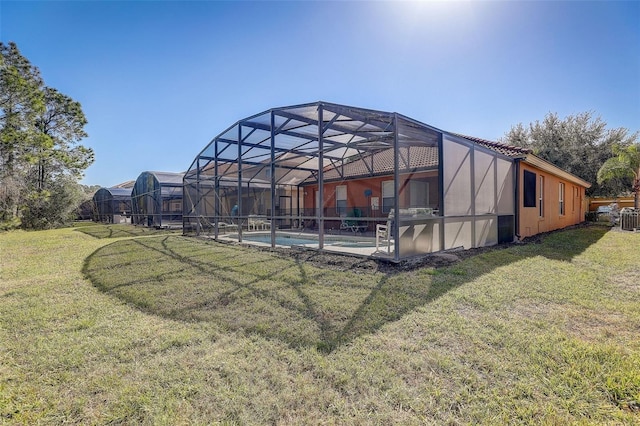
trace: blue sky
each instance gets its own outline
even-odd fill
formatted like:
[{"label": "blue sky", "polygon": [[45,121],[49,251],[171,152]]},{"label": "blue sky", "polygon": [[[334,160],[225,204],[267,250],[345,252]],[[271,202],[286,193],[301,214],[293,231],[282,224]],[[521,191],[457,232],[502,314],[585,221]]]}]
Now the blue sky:
[{"label": "blue sky", "polygon": [[494,140],[503,136],[514,124],[541,120],[549,111],[564,116],[590,110],[603,118],[609,126],[640,130],[640,2],[355,2],[77,1],[0,1],[0,40],[16,42],[23,55],[41,70],[45,83],[80,102],[89,122],[83,144],[94,148],[97,160],[86,172],[82,184],[108,186],[136,179],[142,171],[185,171],[202,148],[215,136],[240,119],[276,107],[312,102],[319,100],[386,111],[397,112],[442,129]]}]

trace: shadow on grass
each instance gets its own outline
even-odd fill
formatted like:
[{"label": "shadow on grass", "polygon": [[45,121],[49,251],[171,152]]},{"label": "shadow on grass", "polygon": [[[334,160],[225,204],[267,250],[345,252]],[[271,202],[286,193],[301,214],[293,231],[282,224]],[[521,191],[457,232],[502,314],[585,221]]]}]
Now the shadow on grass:
[{"label": "shadow on grass", "polygon": [[[530,257],[540,256],[561,261],[569,261],[600,239],[609,229],[601,227],[584,227],[549,234],[532,240],[527,244],[518,244],[474,251],[464,252],[467,258],[445,267],[434,268],[425,264],[417,267],[382,265],[365,271],[335,270],[295,257],[287,258],[256,249],[203,241],[179,236],[166,236],[118,241],[98,249],[85,260],[83,271],[96,287],[128,302],[149,313],[183,321],[198,321],[213,322],[225,329],[259,334],[284,341],[292,347],[313,346],[327,352],[400,318],[418,307],[427,305],[449,291],[497,268]],[[356,270],[364,263],[375,261],[359,259],[353,262]]]},{"label": "shadow on grass", "polygon": [[76,228],[76,231],[84,233],[98,239],[129,237],[134,237],[146,235],[171,234],[175,234],[180,231],[165,229],[158,229],[141,226],[136,226],[129,224],[96,224],[93,226],[88,226],[84,225]]}]

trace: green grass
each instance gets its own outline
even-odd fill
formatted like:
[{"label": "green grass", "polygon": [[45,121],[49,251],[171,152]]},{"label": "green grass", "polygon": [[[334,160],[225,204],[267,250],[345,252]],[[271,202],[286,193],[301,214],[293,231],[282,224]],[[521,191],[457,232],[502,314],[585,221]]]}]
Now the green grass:
[{"label": "green grass", "polygon": [[15,424],[426,424],[640,424],[640,234],[618,232],[595,226],[550,234],[540,243],[492,250],[442,269],[424,268],[406,272],[336,271],[278,257],[268,252],[165,234],[138,236],[134,230],[118,225],[36,232],[0,233],[0,423]]}]

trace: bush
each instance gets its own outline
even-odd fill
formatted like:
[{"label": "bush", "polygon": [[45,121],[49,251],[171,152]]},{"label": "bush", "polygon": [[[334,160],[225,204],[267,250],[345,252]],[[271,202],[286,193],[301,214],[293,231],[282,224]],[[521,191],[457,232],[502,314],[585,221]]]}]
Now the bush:
[{"label": "bush", "polygon": [[21,209],[20,214],[23,229],[46,229],[60,227],[70,224],[75,218],[76,209],[82,200],[83,195],[79,184],[71,178],[61,178],[53,182],[50,189],[32,193],[27,196],[24,204]]}]

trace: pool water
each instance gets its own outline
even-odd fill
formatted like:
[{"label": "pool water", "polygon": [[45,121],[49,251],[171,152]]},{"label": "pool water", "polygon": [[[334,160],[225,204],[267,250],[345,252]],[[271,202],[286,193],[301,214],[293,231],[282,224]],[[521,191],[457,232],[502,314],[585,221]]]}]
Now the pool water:
[{"label": "pool water", "polygon": [[[308,239],[296,237],[288,236],[276,235],[275,244],[288,246],[297,245],[318,244],[318,239]],[[248,241],[264,243],[271,244],[271,236],[266,234],[262,235],[243,235],[243,241]]]},{"label": "pool water", "polygon": [[[276,245],[288,246],[303,245],[318,245],[318,239],[310,238],[305,238],[302,236],[276,235],[275,242]],[[325,235],[325,245],[329,246],[344,247],[375,247],[375,241],[370,241],[346,240],[342,239],[329,238]],[[249,235],[243,235],[243,241],[247,241],[271,244],[271,234],[251,234]]]}]

